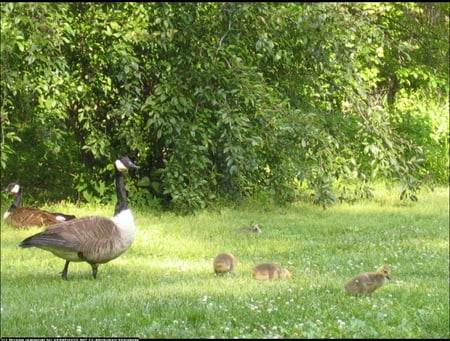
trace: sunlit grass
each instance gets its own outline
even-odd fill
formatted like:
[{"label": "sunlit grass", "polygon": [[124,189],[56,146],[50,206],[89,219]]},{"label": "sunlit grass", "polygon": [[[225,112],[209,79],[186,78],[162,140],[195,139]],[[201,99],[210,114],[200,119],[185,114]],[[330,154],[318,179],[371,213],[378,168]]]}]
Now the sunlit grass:
[{"label": "sunlit grass", "polygon": [[[7,337],[85,337],[89,336],[159,338],[449,338],[449,233],[448,192],[446,188],[423,194],[419,202],[403,204],[391,192],[379,191],[377,202],[367,202],[354,205],[340,204],[326,210],[304,204],[284,206],[243,204],[238,208],[224,208],[183,217],[170,213],[140,210],[134,210],[138,233],[131,249],[114,261],[100,266],[97,279],[91,279],[91,267],[85,263],[70,263],[68,281],[61,281],[60,274],[65,262],[42,249],[19,249],[20,241],[40,229],[17,230],[2,223],[1,246],[1,335]],[[392,281],[368,297],[352,297],[343,292],[344,283],[359,272],[374,270],[385,262],[392,267]],[[267,261],[277,263],[293,272],[294,279],[269,282],[252,280],[250,270],[255,264]],[[218,252],[232,252],[238,261],[233,275],[214,276],[212,262]],[[47,207],[81,216],[94,215],[111,216],[114,205],[102,207],[69,205]],[[264,232],[260,234],[237,233],[238,227],[258,222]]]}]

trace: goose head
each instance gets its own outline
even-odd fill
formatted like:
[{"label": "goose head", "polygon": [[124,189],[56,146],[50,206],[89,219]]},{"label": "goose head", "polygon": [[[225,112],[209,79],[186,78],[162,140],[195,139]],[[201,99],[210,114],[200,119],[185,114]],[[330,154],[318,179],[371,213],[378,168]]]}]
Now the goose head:
[{"label": "goose head", "polygon": [[0,192],[5,193],[11,193],[15,194],[19,193],[20,189],[20,185],[16,183],[10,183],[5,189]]},{"label": "goose head", "polygon": [[123,156],[115,161],[115,167],[117,170],[118,171],[123,173],[128,171],[130,169],[138,169],[139,167],[130,160],[128,156]]}]

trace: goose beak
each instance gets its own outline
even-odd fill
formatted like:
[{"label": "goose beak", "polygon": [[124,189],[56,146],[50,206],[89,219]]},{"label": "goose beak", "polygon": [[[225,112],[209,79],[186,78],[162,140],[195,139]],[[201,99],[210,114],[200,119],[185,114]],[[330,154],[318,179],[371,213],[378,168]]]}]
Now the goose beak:
[{"label": "goose beak", "polygon": [[140,167],[135,164],[130,160],[129,163],[128,167],[132,169],[139,169]]},{"label": "goose beak", "polygon": [[121,171],[126,171],[130,169],[138,169],[139,167],[130,160],[128,156],[125,156],[120,159],[116,160],[116,167],[117,167],[123,170]]},{"label": "goose beak", "polygon": [[389,280],[391,280],[392,277],[389,275],[388,275],[385,277]]}]

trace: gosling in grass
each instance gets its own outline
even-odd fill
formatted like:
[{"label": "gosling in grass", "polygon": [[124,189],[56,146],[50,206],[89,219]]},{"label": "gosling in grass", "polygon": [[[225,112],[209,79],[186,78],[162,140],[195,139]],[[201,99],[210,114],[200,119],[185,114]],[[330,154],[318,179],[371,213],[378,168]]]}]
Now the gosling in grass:
[{"label": "gosling in grass", "polygon": [[238,232],[245,233],[261,233],[262,231],[258,223],[250,226],[246,226],[239,228]]},{"label": "gosling in grass", "polygon": [[375,272],[369,272],[361,273],[356,276],[347,282],[344,287],[346,291],[354,295],[359,295],[370,294],[385,284],[389,280],[391,279],[390,272],[391,274],[391,269],[387,265],[383,265]]},{"label": "gosling in grass", "polygon": [[219,253],[214,259],[213,263],[214,271],[216,274],[220,274],[229,273],[233,271],[235,264],[235,260],[234,256],[230,253]]},{"label": "gosling in grass", "polygon": [[277,279],[292,278],[292,273],[276,264],[272,263],[263,263],[255,266],[252,270],[252,275],[254,279],[261,280],[272,280]]}]

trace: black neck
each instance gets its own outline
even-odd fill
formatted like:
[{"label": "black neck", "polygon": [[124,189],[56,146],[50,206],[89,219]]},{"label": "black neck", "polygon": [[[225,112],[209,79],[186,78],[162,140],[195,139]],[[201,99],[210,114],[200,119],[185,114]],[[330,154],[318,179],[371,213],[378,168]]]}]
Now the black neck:
[{"label": "black neck", "polygon": [[13,203],[10,207],[8,211],[11,212],[16,209],[20,207],[20,205],[22,197],[22,190],[20,186],[18,193],[16,193],[14,199]]},{"label": "black neck", "polygon": [[116,170],[115,180],[116,182],[117,202],[116,204],[114,216],[125,210],[128,209],[127,196],[125,185],[124,175],[123,173]]}]

